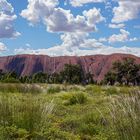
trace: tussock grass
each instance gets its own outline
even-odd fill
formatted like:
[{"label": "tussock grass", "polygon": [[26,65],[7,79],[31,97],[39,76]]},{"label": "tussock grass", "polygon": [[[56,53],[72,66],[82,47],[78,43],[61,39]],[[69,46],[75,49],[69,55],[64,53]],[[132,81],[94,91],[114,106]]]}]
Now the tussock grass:
[{"label": "tussock grass", "polygon": [[114,98],[111,97],[110,112],[112,119],[112,125],[113,129],[117,132],[118,135],[120,140],[139,140],[140,138],[140,91],[135,91],[130,93],[128,94],[130,95],[124,95],[118,96]]},{"label": "tussock grass", "polygon": [[140,92],[140,87],[131,87],[109,86],[104,86],[90,85],[86,86],[74,85],[66,85],[68,84],[60,85],[56,84],[52,85],[42,84],[0,84],[0,140],[74,140],[139,140],[140,134]]},{"label": "tussock grass", "polygon": [[47,89],[47,93],[50,94],[58,93],[62,90],[60,86],[49,86]]},{"label": "tussock grass", "polygon": [[[31,94],[25,95],[27,96],[20,94],[0,94],[0,127],[3,128],[4,128],[3,131],[2,136],[6,138],[4,139],[8,139],[21,138],[19,137],[26,138],[26,137],[31,138],[35,136],[33,135],[38,135],[37,132],[41,132],[42,127],[46,127],[48,122],[48,117],[52,112],[54,107],[54,103],[52,101],[51,103],[45,102],[47,101],[43,99],[38,96],[34,96]],[[10,130],[10,134],[9,132]]]},{"label": "tussock grass", "polygon": [[69,105],[82,104],[86,103],[87,99],[87,97],[85,93],[83,92],[69,92],[71,93],[66,93],[60,97],[65,100],[64,101],[63,103],[65,104],[63,105]]},{"label": "tussock grass", "polygon": [[43,89],[44,88],[37,84],[10,84],[12,83],[8,84],[2,83],[0,85],[0,92],[3,93],[30,93],[35,94],[42,93]]}]

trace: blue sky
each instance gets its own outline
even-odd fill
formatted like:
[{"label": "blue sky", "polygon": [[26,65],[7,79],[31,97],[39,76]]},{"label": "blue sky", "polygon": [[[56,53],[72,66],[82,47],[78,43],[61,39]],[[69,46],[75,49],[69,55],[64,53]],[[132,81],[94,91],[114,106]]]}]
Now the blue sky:
[{"label": "blue sky", "polygon": [[53,56],[68,55],[89,55],[100,54],[123,53],[129,53],[135,55],[140,56],[140,0],[21,0],[23,1],[15,0],[0,0],[0,55],[2,56],[6,55],[23,54],[44,54]]}]

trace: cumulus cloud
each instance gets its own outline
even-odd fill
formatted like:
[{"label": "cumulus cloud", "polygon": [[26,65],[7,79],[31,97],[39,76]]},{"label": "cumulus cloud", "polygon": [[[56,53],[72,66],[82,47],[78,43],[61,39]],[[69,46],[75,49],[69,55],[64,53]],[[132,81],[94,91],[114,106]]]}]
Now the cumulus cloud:
[{"label": "cumulus cloud", "polygon": [[109,37],[108,41],[110,42],[108,43],[122,42],[128,41],[128,38],[130,34],[129,32],[123,29],[120,29],[120,34],[113,34],[113,35]]},{"label": "cumulus cloud", "polygon": [[26,9],[21,12],[21,16],[29,21],[30,23],[35,24],[41,21],[46,25],[47,31],[52,32],[91,32],[96,30],[96,28],[95,23],[99,23],[100,22],[104,19],[100,13],[100,10],[95,8],[88,10],[90,11],[85,11],[84,10],[83,15],[79,15],[75,16],[72,14],[70,10],[66,10],[62,8],[58,7],[58,0],[41,0],[43,1],[37,0],[28,0],[29,3],[28,4],[27,9]]},{"label": "cumulus cloud", "polygon": [[5,44],[1,42],[0,43],[0,52],[5,51],[7,48]]},{"label": "cumulus cloud", "polygon": [[114,16],[112,20],[113,23],[119,23],[123,22],[137,18],[140,12],[140,0],[118,0],[118,7],[114,7],[113,10]]},{"label": "cumulus cloud", "polygon": [[107,38],[103,37],[101,37],[100,39],[99,37],[99,42],[107,42],[108,41]]},{"label": "cumulus cloud", "polygon": [[20,33],[16,31],[15,30],[13,24],[15,20],[17,17],[13,12],[14,12],[14,10],[11,4],[9,3],[5,0],[0,0],[0,38],[14,38],[20,35]]},{"label": "cumulus cloud", "polygon": [[76,33],[78,34],[72,33],[67,33],[62,35],[61,34],[61,39],[63,43],[61,45],[55,46],[51,48],[47,49],[47,53],[50,55],[85,55],[85,52],[89,52],[100,48],[104,48],[106,46],[104,45],[96,40],[97,39],[89,38],[89,35],[84,33]]},{"label": "cumulus cloud", "polygon": [[127,31],[123,29],[120,29],[120,34],[114,34],[109,37],[108,40],[109,43],[121,42],[132,41],[130,42],[136,41],[139,39],[135,37],[134,38],[130,38],[130,32]]},{"label": "cumulus cloud", "polygon": [[101,15],[100,10],[101,9],[92,8],[94,9],[91,9],[87,11],[85,10],[83,13],[83,15],[87,18],[89,26],[90,25],[95,24],[100,22],[106,19]]},{"label": "cumulus cloud", "polygon": [[71,14],[70,10],[65,10],[61,8],[58,8],[54,9],[53,13],[49,17],[44,19],[45,23],[47,27],[47,31],[52,32],[91,32],[96,30],[95,24],[94,23],[90,24],[88,24],[88,22],[84,16],[79,16],[79,15],[75,17]]},{"label": "cumulus cloud", "polygon": [[4,11],[8,13],[10,13],[14,12],[14,10],[11,4],[9,3],[5,0],[0,0],[0,11]]},{"label": "cumulus cloud", "polygon": [[28,0],[28,4],[27,9],[23,10],[20,15],[25,18],[33,24],[35,24],[39,22],[41,20],[46,17],[48,17],[52,14],[54,9],[59,3],[59,1],[57,0]]},{"label": "cumulus cloud", "polygon": [[[50,48],[44,49],[32,49],[28,47],[25,49],[23,48],[15,49],[15,54],[43,54],[53,56],[65,56],[63,55],[73,56],[78,55],[76,56],[90,55],[99,54],[103,54],[122,53],[128,53],[140,55],[140,53],[136,52],[140,50],[140,48],[136,48],[126,47],[116,48],[106,45],[105,45],[101,42],[105,42],[110,41],[111,43],[114,42],[122,42],[126,40],[128,41],[130,40],[129,35],[130,34],[129,32],[122,29],[120,31],[121,33],[117,35],[113,35],[109,38],[100,38],[99,40],[93,39],[95,38],[90,38],[90,35],[87,33],[82,32],[70,33],[65,33],[60,36],[62,42],[63,43]],[[137,38],[133,38],[134,41]]]},{"label": "cumulus cloud", "polygon": [[133,38],[131,38],[128,40],[133,42],[134,41],[138,41],[139,39],[135,37]]},{"label": "cumulus cloud", "polygon": [[[113,15],[112,23],[108,25],[111,28],[121,28],[120,33],[111,35],[110,37],[95,39],[90,37],[89,32],[94,32],[96,29],[96,24],[102,21],[105,21],[105,19],[102,15],[100,9],[94,8],[87,10],[83,11],[80,15],[73,15],[71,11],[59,7],[59,0],[28,0],[27,8],[22,11],[20,15],[27,20],[33,25],[40,23],[42,23],[46,26],[46,30],[49,32],[63,33],[60,37],[62,44],[54,46],[50,48],[38,49],[31,49],[32,46],[26,45],[26,49],[23,48],[15,49],[15,53],[21,54],[25,53],[30,54],[45,54],[53,56],[74,55],[89,55],[100,54],[123,53],[129,53],[134,54],[140,56],[140,48],[134,47],[126,47],[126,46],[118,48],[113,48],[115,47],[104,45],[108,43],[122,42],[131,41],[136,41],[138,38],[130,38],[130,33],[123,29],[125,26],[123,22],[137,17],[139,12],[138,6],[139,4],[139,0],[134,0],[132,3],[132,0],[118,0],[118,4],[118,6],[114,7],[113,11],[114,17]],[[67,0],[71,5],[75,7],[82,6],[89,3],[107,2],[104,0]],[[107,3],[108,6],[112,7],[111,3]],[[117,0],[113,0],[113,1],[117,1]]]},{"label": "cumulus cloud", "polygon": [[70,4],[75,7],[79,7],[89,3],[98,3],[106,1],[104,0],[70,0]]},{"label": "cumulus cloud", "polygon": [[109,24],[109,28],[124,28],[125,26],[125,24]]},{"label": "cumulus cloud", "polygon": [[[119,48],[111,47],[112,46],[103,47],[90,50],[92,49],[87,50],[89,49],[77,49],[73,52],[71,52],[67,50],[64,49],[61,51],[66,52],[62,54],[59,50],[59,49],[63,49],[58,47],[55,47],[48,49],[38,49],[36,50],[28,48],[24,49],[23,48],[17,49],[15,49],[15,54],[34,54],[39,55],[41,54],[53,56],[65,56],[63,55],[70,56],[76,56],[74,55],[81,56],[89,55],[102,54],[108,55],[110,54],[117,53],[130,54],[135,55],[140,57],[140,47],[130,47],[124,46]],[[51,49],[51,51],[49,50]]]},{"label": "cumulus cloud", "polygon": [[23,48],[17,49],[14,51],[17,53],[28,53],[33,54],[31,53],[39,54],[56,55],[56,56],[67,55],[83,55],[83,52],[85,55],[85,52],[88,52],[98,49],[107,47],[95,39],[91,38],[88,37],[90,36],[86,33],[66,33],[62,35],[61,36],[62,43],[63,44],[59,45],[46,49],[40,49],[36,50],[30,49],[28,48],[24,50]]},{"label": "cumulus cloud", "polygon": [[112,4],[110,0],[105,0],[105,9],[109,11],[110,10],[112,10]]},{"label": "cumulus cloud", "polygon": [[30,47],[32,46],[28,43],[26,43],[25,45],[26,47]]}]

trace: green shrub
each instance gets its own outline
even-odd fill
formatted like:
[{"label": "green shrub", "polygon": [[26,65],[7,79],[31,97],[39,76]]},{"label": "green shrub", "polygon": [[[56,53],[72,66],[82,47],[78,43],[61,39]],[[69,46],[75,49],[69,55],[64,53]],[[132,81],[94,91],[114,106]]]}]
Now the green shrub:
[{"label": "green shrub", "polygon": [[81,121],[80,123],[80,116],[79,118],[70,116],[71,117],[68,117],[64,120],[63,121],[60,126],[61,126],[61,128],[62,130],[75,132],[80,125]]},{"label": "green shrub", "polygon": [[90,95],[101,94],[103,91],[101,86],[95,85],[87,85],[85,89],[85,92],[89,93]]},{"label": "green shrub", "polygon": [[104,90],[107,95],[119,94],[120,93],[117,88],[118,87],[112,86],[103,86],[105,87],[101,90]]},{"label": "green shrub", "polygon": [[6,79],[2,80],[3,83],[20,83],[19,79],[11,78]]},{"label": "green shrub", "polygon": [[87,96],[84,94],[86,93],[80,92],[76,93],[71,93],[68,98],[66,102],[64,103],[67,105],[71,105],[80,104],[84,104],[87,100]]},{"label": "green shrub", "polygon": [[63,131],[60,130],[52,127],[53,128],[49,128],[46,132],[45,130],[44,137],[48,140],[80,140],[80,137],[78,135],[74,135],[74,134]]},{"label": "green shrub", "polygon": [[49,88],[48,86],[47,93],[50,94],[59,93],[61,90],[60,86],[50,86]]},{"label": "green shrub", "polygon": [[101,128],[100,127],[96,125],[91,123],[92,124],[85,124],[85,123],[81,125],[79,129],[80,129],[80,133],[81,132],[84,134],[92,136],[94,135],[98,135],[100,131]]}]

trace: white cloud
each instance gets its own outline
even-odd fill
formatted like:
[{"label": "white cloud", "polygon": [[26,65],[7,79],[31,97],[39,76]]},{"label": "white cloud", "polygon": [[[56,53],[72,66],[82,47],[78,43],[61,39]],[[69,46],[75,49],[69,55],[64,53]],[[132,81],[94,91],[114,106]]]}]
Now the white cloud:
[{"label": "white cloud", "polygon": [[100,39],[99,37],[99,42],[107,42],[108,41],[105,37],[101,37]]},{"label": "white cloud", "polygon": [[108,0],[105,0],[105,9],[109,11],[110,10],[112,10],[112,2]]},{"label": "white cloud", "polygon": [[26,47],[30,47],[32,46],[28,43],[26,43],[25,45]]},{"label": "white cloud", "polygon": [[119,7],[118,5],[118,7],[114,7],[113,10],[114,16],[112,20],[113,23],[119,23],[134,19],[138,17],[140,10],[140,0],[118,0]]},{"label": "white cloud", "polygon": [[95,8],[91,9],[88,11],[84,11],[82,16],[78,15],[76,17],[72,14],[70,10],[66,10],[56,6],[58,6],[58,0],[41,0],[43,1],[37,0],[28,0],[29,3],[26,9],[21,12],[21,16],[29,21],[30,23],[35,24],[42,21],[46,26],[47,30],[47,31],[52,32],[91,32],[96,30],[95,22],[96,23],[100,22],[104,19],[100,13],[100,10]]},{"label": "white cloud", "polygon": [[129,35],[130,37],[130,33],[127,31],[123,29],[120,29],[120,34],[114,34],[108,38],[108,42],[110,43],[123,42],[130,41],[131,42],[136,41],[139,39],[136,37],[130,38]]},{"label": "white cloud", "polygon": [[28,0],[28,4],[27,9],[26,9],[21,12],[21,16],[25,18],[30,22],[33,24],[36,24],[37,23],[45,17],[49,17],[53,12],[55,7],[59,4],[59,1],[57,0]]},{"label": "white cloud", "polygon": [[[107,43],[107,41],[110,43],[121,42],[132,41],[136,41],[138,38],[130,38],[130,33],[124,29],[120,29],[120,33],[113,35],[107,38],[101,38],[98,40],[91,38],[88,33],[96,30],[96,24],[106,19],[101,15],[100,9],[94,8],[87,10],[83,11],[81,14],[76,16],[72,14],[72,12],[59,7],[59,0],[28,0],[28,5],[26,9],[21,12],[21,16],[29,21],[33,25],[37,24],[41,22],[45,25],[48,32],[55,32],[62,33],[61,38],[62,44],[50,48],[38,49],[31,49],[32,46],[26,45],[26,49],[23,48],[15,49],[15,54],[21,54],[25,53],[30,54],[44,54],[53,56],[76,55],[88,55],[101,54],[124,53],[128,53],[140,56],[140,48],[134,47],[129,47],[123,46],[125,47],[116,48],[109,46],[104,45],[103,42]],[[112,24],[108,24],[110,28],[123,28],[126,26],[122,22],[132,19],[137,17],[139,11],[138,9],[139,1],[137,0],[137,5],[135,0],[133,4],[131,0],[118,0],[118,6],[113,9],[114,16],[112,20]],[[89,3],[104,2],[104,0],[69,0],[70,4],[75,7],[82,6]]]},{"label": "white cloud", "polygon": [[14,10],[11,4],[9,3],[5,0],[0,0],[0,38],[14,38],[20,35],[20,33],[16,31],[15,30],[13,24],[15,20],[17,17],[13,12],[14,12]]},{"label": "white cloud", "polygon": [[125,24],[109,24],[109,28],[124,28],[125,26]]},{"label": "white cloud", "polygon": [[47,31],[52,32],[88,32],[95,31],[96,28],[94,24],[92,23],[93,24],[88,24],[84,16],[79,16],[79,15],[75,17],[71,14],[70,10],[65,10],[61,8],[57,8],[53,11],[52,15],[51,15],[47,18],[45,18],[45,23],[47,27]]},{"label": "white cloud", "polygon": [[95,3],[104,2],[106,0],[70,0],[70,4],[75,7],[79,7],[89,3]]},{"label": "white cloud", "polygon": [[103,44],[94,39],[90,39],[88,35],[89,34],[81,33],[66,33],[62,35],[61,36],[62,44],[57,46],[55,46],[46,50],[46,53],[49,55],[59,55],[57,56],[64,55],[82,55],[83,52],[89,52],[91,50],[92,52],[92,50],[100,48],[105,47]]},{"label": "white cloud", "polygon": [[129,41],[133,42],[134,41],[138,41],[139,39],[135,37],[134,38],[130,38]]},{"label": "white cloud", "polygon": [[128,41],[128,40],[130,33],[127,31],[123,29],[120,29],[120,34],[113,34],[113,35],[109,37],[108,41],[110,42],[108,43],[122,42]]},{"label": "white cloud", "polygon": [[11,4],[9,3],[5,0],[0,0],[0,12],[4,11],[10,13],[14,12],[14,10]]},{"label": "white cloud", "polygon": [[0,43],[0,52],[7,50],[7,48],[5,44],[1,42]]},{"label": "white cloud", "polygon": [[100,9],[92,8],[94,9],[91,9],[88,11],[85,10],[83,13],[83,15],[87,18],[89,26],[90,25],[95,24],[105,20],[104,16],[103,18],[100,12]]},{"label": "white cloud", "polygon": [[46,49],[40,49],[36,50],[27,48],[27,49],[24,50],[23,48],[17,49],[16,48],[15,53],[26,53],[33,54],[31,53],[38,54],[43,54],[60,56],[67,55],[82,55],[84,52],[84,55],[87,51],[87,55],[90,51],[92,52],[97,49],[105,48],[106,46],[99,42],[95,39],[91,39],[87,33],[66,33],[62,35],[61,36],[62,43],[63,44],[59,45]]},{"label": "white cloud", "polygon": [[[109,47],[104,47],[92,49],[93,50],[89,49],[90,50],[86,49],[76,49],[76,50],[71,52],[67,50],[63,50],[62,48],[56,47],[50,49],[54,52],[52,52],[48,49],[38,49],[36,50],[28,48],[26,49],[21,48],[19,49],[15,49],[15,54],[34,54],[39,55],[41,54],[53,56],[77,56],[75,55],[80,56],[91,55],[102,54],[107,55],[115,53],[117,53],[130,54],[135,55],[140,57],[140,47],[129,47],[125,46],[118,48],[111,47],[107,46]],[[63,54],[59,51],[62,49]]]},{"label": "white cloud", "polygon": [[[104,45],[102,42],[106,42],[110,39],[112,42],[117,41],[123,41],[128,40],[129,42],[130,38],[127,36],[130,34],[129,32],[122,29],[119,31],[122,32],[118,35],[113,36],[112,38],[114,37],[114,40],[110,38],[109,39],[105,38],[101,38],[98,40],[91,38],[90,37],[88,33],[81,32],[73,33],[65,33],[60,36],[61,40],[62,40],[62,44],[49,48],[45,49],[33,49],[29,48],[29,47],[25,49],[23,48],[15,49],[15,54],[43,54],[53,56],[77,56],[90,55],[99,54],[103,54],[122,53],[127,53],[140,55],[140,51],[139,53],[136,51],[140,50],[140,48],[123,47],[117,48],[116,48],[109,46]],[[134,37],[133,39],[135,39]]]}]

